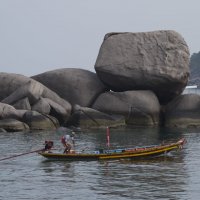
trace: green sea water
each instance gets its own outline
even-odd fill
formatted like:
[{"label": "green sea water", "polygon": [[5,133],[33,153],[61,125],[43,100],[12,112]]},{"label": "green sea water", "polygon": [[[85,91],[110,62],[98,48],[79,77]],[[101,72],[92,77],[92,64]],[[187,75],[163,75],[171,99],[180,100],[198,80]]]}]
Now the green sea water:
[{"label": "green sea water", "polygon": [[[80,200],[109,199],[172,199],[199,199],[200,191],[200,130],[157,129],[157,128],[119,128],[110,130],[110,140],[112,148],[125,147],[142,146],[158,144],[162,142],[169,142],[174,141],[185,136],[187,143],[182,150],[170,153],[166,156],[152,159],[135,161],[131,160],[92,161],[91,162],[83,161],[74,162],[58,161],[55,162],[46,160],[35,153],[0,162],[0,200],[17,200],[26,199],[37,200],[41,199],[46,200],[56,199],[63,200],[82,199]],[[53,140],[57,150],[62,150],[60,139],[64,132],[45,131],[47,132],[11,133],[0,133],[0,150],[1,154],[0,158],[31,151],[43,147],[44,140]],[[76,150],[92,150],[105,147],[106,143],[106,130],[100,129],[95,130],[85,130],[75,135],[76,146]]]}]

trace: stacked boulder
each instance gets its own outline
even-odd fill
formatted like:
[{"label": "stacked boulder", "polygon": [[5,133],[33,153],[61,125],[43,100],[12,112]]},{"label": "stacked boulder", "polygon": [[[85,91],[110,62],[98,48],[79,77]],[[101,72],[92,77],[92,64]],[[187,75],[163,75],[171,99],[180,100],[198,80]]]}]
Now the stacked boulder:
[{"label": "stacked boulder", "polygon": [[189,75],[189,52],[188,47],[181,35],[174,31],[154,31],[156,32],[138,33],[111,33],[106,35],[102,45],[95,65],[95,69],[99,77],[105,85],[106,85],[112,90],[117,92],[131,90],[151,90],[156,94],[161,104],[166,104],[175,97],[181,94],[187,84]]},{"label": "stacked boulder", "polygon": [[167,127],[171,127],[190,128],[199,128],[200,126],[200,95],[196,94],[185,94],[179,96],[169,103],[165,108],[165,126]]},{"label": "stacked boulder", "polygon": [[114,92],[110,91],[99,96],[96,101],[93,105],[93,108],[100,111],[108,114],[123,115],[125,118],[126,124],[132,125],[143,126],[155,126],[159,125],[160,105],[156,96],[153,92],[145,90],[141,91],[136,91]]},{"label": "stacked boulder", "polygon": [[50,89],[55,92],[62,98],[69,102],[69,103],[73,105],[77,104],[81,106],[83,106],[90,107],[95,100],[97,96],[103,92],[105,92],[107,89],[104,85],[99,79],[95,73],[85,70],[81,69],[69,68],[62,68],[64,69],[59,69],[43,73],[32,77],[35,80],[41,83]]},{"label": "stacked boulder", "polygon": [[190,56],[188,47],[181,35],[174,31],[153,31],[155,32],[135,33],[110,33],[106,35],[100,49],[95,66],[96,73],[100,79],[112,92],[100,96],[94,104],[93,108],[109,113],[120,113],[125,116],[127,124],[148,126],[146,125],[158,125],[164,123],[165,115],[164,109],[166,105],[181,94],[187,84],[189,75],[189,56]]},{"label": "stacked boulder", "polygon": [[[152,31],[154,32],[136,33],[109,33],[105,36],[98,55],[95,66],[96,73],[81,69],[69,68],[58,69],[40,74],[34,76],[30,78],[20,75],[14,74],[0,73],[0,126],[1,130],[54,129],[61,125],[68,126],[80,126],[85,128],[126,125],[143,126],[158,126],[162,124],[169,126],[177,126],[184,120],[178,120],[179,116],[187,115],[187,120],[191,126],[199,124],[198,120],[198,114],[193,114],[193,110],[198,107],[199,96],[182,96],[181,94],[187,84],[189,75],[189,50],[187,45],[181,35],[174,31]],[[182,110],[187,103],[187,99],[197,102],[192,106],[185,106],[189,109]],[[191,121],[195,118],[195,124]]]},{"label": "stacked boulder", "polygon": [[[58,127],[60,123],[66,122],[71,114],[71,104],[58,96],[57,94],[46,87],[40,83],[30,78],[20,75],[16,74],[0,73],[0,116],[1,122],[3,125],[4,120],[14,120],[13,124],[16,123],[16,120],[23,123],[25,129],[29,128],[35,130],[54,129]],[[6,129],[11,130],[11,128],[6,128],[2,125],[0,126]],[[12,126],[14,131],[19,129]],[[41,101],[43,104],[42,106]]]}]

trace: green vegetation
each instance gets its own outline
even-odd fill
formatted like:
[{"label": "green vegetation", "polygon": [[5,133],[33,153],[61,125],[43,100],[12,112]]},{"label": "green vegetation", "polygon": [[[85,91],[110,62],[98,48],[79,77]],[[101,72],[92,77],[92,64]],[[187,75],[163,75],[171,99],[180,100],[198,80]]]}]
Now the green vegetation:
[{"label": "green vegetation", "polygon": [[188,85],[195,85],[200,86],[200,52],[196,53],[193,53],[190,59],[190,76],[189,80]]}]

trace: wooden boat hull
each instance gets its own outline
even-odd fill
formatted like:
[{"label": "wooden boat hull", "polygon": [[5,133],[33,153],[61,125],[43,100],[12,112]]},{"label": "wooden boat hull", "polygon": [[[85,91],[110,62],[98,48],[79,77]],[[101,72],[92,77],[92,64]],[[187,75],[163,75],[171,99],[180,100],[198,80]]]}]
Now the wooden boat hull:
[{"label": "wooden boat hull", "polygon": [[105,150],[102,154],[97,151],[96,151],[89,153],[68,153],[70,154],[55,153],[39,152],[40,155],[48,159],[55,160],[64,160],[77,161],[85,160],[83,161],[97,160],[116,159],[128,159],[126,158],[135,159],[149,157],[157,156],[160,155],[165,154],[173,150],[180,149],[184,144],[186,139],[182,139],[177,142],[166,145],[161,145],[150,147],[134,148],[130,149],[125,149]]}]

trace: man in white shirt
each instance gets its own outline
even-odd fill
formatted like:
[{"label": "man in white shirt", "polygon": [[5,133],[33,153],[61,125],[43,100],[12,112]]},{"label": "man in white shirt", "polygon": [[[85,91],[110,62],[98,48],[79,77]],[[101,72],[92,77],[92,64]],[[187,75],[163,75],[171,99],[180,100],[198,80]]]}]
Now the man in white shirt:
[{"label": "man in white shirt", "polygon": [[73,131],[71,137],[69,134],[62,136],[61,141],[61,142],[65,148],[64,152],[62,153],[70,153],[70,151],[72,148],[72,146],[73,148],[75,143],[74,138],[74,133]]}]

